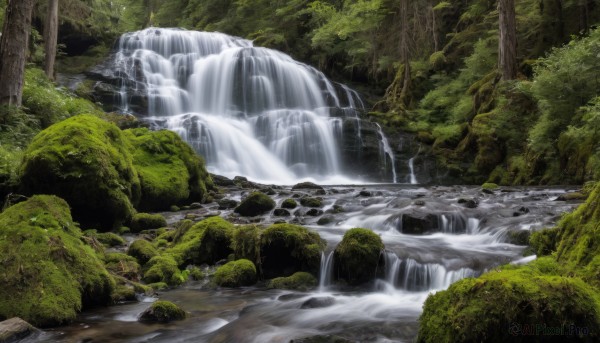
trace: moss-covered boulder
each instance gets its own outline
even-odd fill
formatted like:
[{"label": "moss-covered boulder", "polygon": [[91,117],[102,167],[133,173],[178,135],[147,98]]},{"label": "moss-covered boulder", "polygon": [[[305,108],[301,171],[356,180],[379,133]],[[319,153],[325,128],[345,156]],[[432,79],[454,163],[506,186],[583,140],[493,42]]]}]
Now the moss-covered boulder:
[{"label": "moss-covered boulder", "polygon": [[157,249],[153,246],[151,242],[143,239],[138,239],[131,243],[128,249],[127,254],[137,259],[138,262],[142,265],[146,264],[153,257],[158,255]]},{"label": "moss-covered boulder", "polygon": [[213,188],[212,180],[205,168],[203,159],[174,132],[165,130],[157,131],[151,131],[145,128],[124,130],[124,136],[132,145],[133,162],[141,183],[141,198],[137,209],[145,211],[167,210],[172,205],[177,205],[194,201],[201,201],[207,193],[207,189]]},{"label": "moss-covered boulder", "polygon": [[274,224],[262,232],[260,240],[261,269],[265,278],[272,278],[282,276],[287,276],[299,271],[305,271],[314,274],[318,273],[320,264],[321,252],[325,247],[325,243],[316,232],[310,231],[305,227],[289,224]]},{"label": "moss-covered boulder", "polygon": [[106,269],[114,275],[117,275],[125,278],[129,280],[139,280],[141,273],[141,267],[136,258],[122,253],[109,253],[105,254],[104,258]]},{"label": "moss-covered boulder", "polygon": [[360,228],[353,228],[345,233],[341,242],[339,243],[334,252],[334,264],[336,271],[336,276],[352,285],[358,285],[373,280],[376,276],[377,267],[381,259],[381,252],[384,248],[383,242],[379,236],[371,230]]},{"label": "moss-covered boulder", "polygon": [[118,227],[121,223],[129,221],[135,211],[133,205],[140,199],[140,183],[134,167],[129,145],[122,133],[116,126],[91,115],[78,115],[51,126],[37,134],[25,152],[20,170],[22,191],[27,194],[53,194],[61,197],[67,201],[71,207],[73,218],[87,227],[94,225],[107,229]]},{"label": "moss-covered boulder", "polygon": [[125,245],[125,240],[120,236],[112,232],[107,232],[99,233],[95,230],[87,230],[83,233],[85,237],[98,241],[106,247],[113,247]]},{"label": "moss-covered boulder", "polygon": [[153,230],[165,227],[168,225],[165,219],[162,215],[158,214],[140,213],[136,213],[132,218],[130,225],[131,231],[135,233],[145,230]]},{"label": "moss-covered boulder", "polygon": [[180,227],[176,233],[175,245],[167,251],[174,255],[178,261],[179,265],[194,264],[199,265],[204,263],[213,264],[223,259],[233,252],[231,248],[231,240],[235,226],[221,217],[210,217],[189,227],[185,225]]},{"label": "moss-covered boulder", "polygon": [[281,208],[286,209],[293,209],[297,207],[297,203],[294,199],[290,198],[288,198],[283,201],[281,205]]},{"label": "moss-covered boulder", "polygon": [[315,207],[313,208],[321,207],[322,205],[322,199],[313,197],[303,197],[305,198],[301,198],[300,201],[301,205],[307,207]]},{"label": "moss-covered boulder", "polygon": [[168,254],[164,254],[156,256],[149,260],[145,267],[146,271],[144,273],[143,279],[145,282],[150,284],[155,283],[164,283],[170,286],[175,286],[180,285],[187,280],[188,274],[186,271],[183,272],[179,269],[178,264],[173,256]]},{"label": "moss-covered boulder", "polygon": [[420,320],[421,325],[417,342],[531,342],[534,335],[537,339],[546,338],[548,342],[571,341],[590,342],[597,341],[600,330],[600,302],[597,291],[580,279],[553,275],[556,269],[549,274],[544,268],[552,258],[526,266],[505,266],[502,271],[492,271],[478,278],[469,278],[458,281],[447,290],[432,295],[426,300]]},{"label": "moss-covered boulder", "polygon": [[159,301],[153,302],[151,306],[140,314],[139,321],[146,322],[160,322],[164,323],[173,321],[178,320],[184,320],[187,316],[186,312],[177,305],[171,302],[158,300]]},{"label": "moss-covered boulder", "polygon": [[292,275],[287,277],[281,277],[275,278],[270,281],[267,286],[268,288],[283,289],[303,291],[306,291],[313,288],[317,286],[318,282],[316,278],[312,274],[305,272],[297,272]]},{"label": "moss-covered boulder", "polygon": [[234,211],[239,214],[243,216],[255,216],[263,214],[270,211],[275,208],[275,202],[267,195],[263,193],[259,192],[253,192],[246,197]]},{"label": "moss-covered boulder", "polygon": [[237,287],[253,285],[257,280],[257,274],[255,265],[250,261],[246,259],[242,259],[235,261],[231,261],[217,269],[214,275],[214,280],[215,284],[225,287]]},{"label": "moss-covered boulder", "polygon": [[53,326],[71,321],[82,308],[89,305],[111,303],[111,294],[114,288],[114,282],[93,249],[83,243],[81,231],[73,221],[66,201],[54,196],[38,195],[6,209],[0,216],[0,287],[2,295],[0,299],[0,320],[17,316],[37,326]]}]

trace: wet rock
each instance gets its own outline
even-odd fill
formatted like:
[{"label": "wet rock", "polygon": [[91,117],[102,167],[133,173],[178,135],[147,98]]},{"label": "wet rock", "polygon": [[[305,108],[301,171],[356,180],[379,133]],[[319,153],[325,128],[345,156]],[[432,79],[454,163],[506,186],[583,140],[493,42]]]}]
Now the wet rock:
[{"label": "wet rock", "polygon": [[180,307],[173,303],[168,301],[160,301],[160,300],[153,303],[150,307],[140,314],[139,321],[146,322],[160,322],[165,323],[177,320],[182,320],[186,318],[187,314]]},{"label": "wet rock", "polygon": [[529,239],[531,235],[531,231],[527,230],[514,230],[507,233],[506,239],[507,243],[509,243],[517,245],[525,246],[529,244]]},{"label": "wet rock", "polygon": [[304,302],[301,306],[302,307],[299,308],[304,309],[323,308],[331,306],[335,304],[335,298],[331,297],[312,297]]},{"label": "wet rock", "polygon": [[195,202],[190,204],[190,209],[198,209],[203,208],[202,204],[198,202]]},{"label": "wet rock", "polygon": [[338,336],[328,335],[318,335],[316,336],[307,337],[296,339],[290,340],[290,343],[352,343],[356,341],[346,339]]},{"label": "wet rock", "polygon": [[405,234],[420,235],[431,232],[439,230],[438,225],[438,217],[432,214],[413,212],[415,213],[403,214],[401,220],[401,227],[398,228],[400,232]]},{"label": "wet rock", "polygon": [[278,297],[277,300],[282,301],[289,301],[294,300],[305,297],[306,295],[307,294],[295,293],[288,293],[290,294],[285,294]]},{"label": "wet rock", "polygon": [[425,204],[425,201],[421,200],[417,200],[413,203],[417,206],[425,206],[426,202]]},{"label": "wet rock", "polygon": [[310,197],[305,197],[300,200],[301,205],[307,207],[321,207],[322,205],[322,199],[318,198]]},{"label": "wet rock", "polygon": [[335,221],[335,217],[327,215],[322,217],[317,221],[318,226],[319,225],[327,225]]},{"label": "wet rock", "polygon": [[218,186],[235,186],[235,182],[232,180],[224,176],[219,175],[211,174],[212,179],[214,184]]},{"label": "wet rock", "polygon": [[313,208],[306,212],[306,215],[310,216],[314,216],[314,217],[322,215],[324,212],[322,210]]},{"label": "wet rock", "polygon": [[311,182],[303,182],[297,184],[292,187],[292,190],[307,189],[320,190],[324,191],[324,188],[321,186]]},{"label": "wet rock", "polygon": [[371,192],[364,190],[363,190],[359,192],[359,196],[366,197],[370,197],[372,195]]},{"label": "wet rock", "polygon": [[317,286],[318,282],[316,278],[312,274],[305,272],[297,272],[292,275],[287,277],[280,277],[272,279],[268,284],[266,288],[284,289],[293,290],[306,291]]},{"label": "wet rock", "polygon": [[235,208],[238,204],[238,201],[231,199],[222,199],[217,202],[220,210]]},{"label": "wet rock", "polygon": [[385,248],[380,236],[368,229],[360,228],[353,228],[345,233],[342,240],[335,249],[334,254],[334,265],[336,278],[339,280],[344,280],[351,285],[359,285],[371,281],[376,277],[377,267],[381,262],[381,251]]},{"label": "wet rock", "polygon": [[278,208],[273,211],[273,215],[276,216],[283,217],[290,216],[291,214],[288,210],[280,208]]},{"label": "wet rock", "polygon": [[460,198],[459,200],[458,198],[458,203],[462,205],[467,208],[477,208],[478,206],[478,201],[474,199],[468,199]]},{"label": "wet rock", "polygon": [[39,330],[34,327],[30,324],[18,317],[14,317],[0,322],[0,342],[5,343],[11,342],[15,342],[25,338],[35,333],[39,333]]},{"label": "wet rock", "polygon": [[235,212],[243,216],[255,216],[263,214],[275,208],[275,202],[267,195],[263,193],[259,192],[253,192],[241,202],[239,206],[235,208]]},{"label": "wet rock", "polygon": [[580,192],[569,192],[571,193],[566,193],[561,195],[557,197],[556,201],[582,201],[586,199],[587,197],[583,194]]},{"label": "wet rock", "polygon": [[294,199],[288,198],[283,201],[281,205],[281,208],[289,209],[293,209],[297,207],[297,203]]}]

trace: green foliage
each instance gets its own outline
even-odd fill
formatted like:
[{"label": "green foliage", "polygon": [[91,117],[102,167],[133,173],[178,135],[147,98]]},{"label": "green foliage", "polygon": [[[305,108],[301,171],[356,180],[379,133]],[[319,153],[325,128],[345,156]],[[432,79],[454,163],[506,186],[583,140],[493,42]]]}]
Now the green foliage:
[{"label": "green foliage", "polygon": [[176,320],[181,320],[186,319],[187,315],[185,311],[175,304],[171,302],[162,300],[156,301],[146,310],[140,315],[140,321],[161,322],[165,323],[170,322]]},{"label": "green foliage", "polygon": [[241,201],[240,205],[236,207],[234,211],[239,214],[243,216],[256,216],[267,212],[275,208],[275,202],[267,195],[261,192],[253,192]]},{"label": "green foliage", "polygon": [[214,281],[217,285],[225,287],[232,287],[251,286],[257,281],[256,267],[251,261],[244,259],[239,259],[241,260],[232,261],[218,268],[214,275]]},{"label": "green foliage", "polygon": [[158,214],[140,213],[136,213],[132,218],[130,225],[131,231],[135,233],[145,230],[155,230],[167,226],[167,223],[165,219],[162,215]]},{"label": "green foliage", "polygon": [[305,272],[297,272],[292,275],[287,277],[281,277],[275,278],[270,281],[267,286],[268,288],[283,289],[303,291],[306,291],[313,288],[317,286],[318,282],[316,278],[312,274]]},{"label": "green foliage", "polygon": [[127,253],[130,256],[134,257],[141,265],[145,265],[149,260],[158,255],[158,251],[156,249],[149,241],[142,239],[138,239],[133,242],[129,247]]},{"label": "green foliage", "polygon": [[334,267],[336,268],[338,277],[345,280],[350,284],[355,285],[370,281],[374,279],[377,268],[384,245],[381,239],[377,234],[370,230],[361,228],[353,228],[345,233],[343,238],[334,251]]},{"label": "green foliage", "polygon": [[125,137],[132,145],[133,164],[138,173],[142,189],[142,195],[138,207],[139,209],[148,211],[167,210],[172,205],[180,205],[185,202],[200,201],[206,196],[207,190],[213,187],[211,178],[205,168],[203,159],[174,132],[165,130],[152,132],[145,128],[124,130]]},{"label": "green foliage", "polygon": [[17,316],[37,326],[49,326],[62,324],[73,320],[83,306],[110,303],[114,282],[93,249],[82,242],[82,233],[72,219],[67,202],[55,196],[39,195],[6,209],[0,216],[0,286],[4,295],[0,298],[0,320]]}]

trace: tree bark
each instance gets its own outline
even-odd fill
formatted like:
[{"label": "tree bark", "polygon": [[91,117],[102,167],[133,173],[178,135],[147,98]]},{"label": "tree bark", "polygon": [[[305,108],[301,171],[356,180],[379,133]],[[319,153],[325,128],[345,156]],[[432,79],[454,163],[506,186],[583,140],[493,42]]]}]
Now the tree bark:
[{"label": "tree bark", "polygon": [[5,104],[17,106],[21,106],[25,64],[27,55],[28,41],[30,34],[32,13],[34,5],[34,0],[8,0],[8,4],[6,9],[4,25],[0,42],[0,104]]},{"label": "tree bark", "polygon": [[47,76],[50,80],[54,80],[54,68],[57,50],[58,26],[58,10],[59,0],[48,0],[48,6],[45,24],[44,27],[44,44],[45,58],[44,69]]},{"label": "tree bark", "polygon": [[514,0],[498,0],[499,24],[499,51],[498,64],[502,80],[511,80],[516,78],[517,74],[517,48],[516,25],[516,18]]}]

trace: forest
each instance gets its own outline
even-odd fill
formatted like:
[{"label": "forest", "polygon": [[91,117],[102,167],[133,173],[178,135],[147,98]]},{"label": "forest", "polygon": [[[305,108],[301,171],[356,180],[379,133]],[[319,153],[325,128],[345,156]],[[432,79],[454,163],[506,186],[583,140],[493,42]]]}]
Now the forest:
[{"label": "forest", "polygon": [[210,342],[450,342],[546,340],[593,342],[600,336],[600,247],[598,235],[600,208],[600,2],[592,0],[0,0],[0,254],[0,299],[0,339],[29,336],[35,341],[170,341],[186,338]]}]

